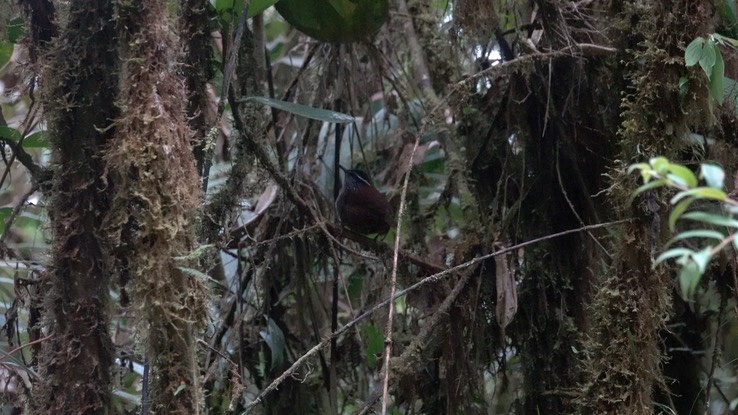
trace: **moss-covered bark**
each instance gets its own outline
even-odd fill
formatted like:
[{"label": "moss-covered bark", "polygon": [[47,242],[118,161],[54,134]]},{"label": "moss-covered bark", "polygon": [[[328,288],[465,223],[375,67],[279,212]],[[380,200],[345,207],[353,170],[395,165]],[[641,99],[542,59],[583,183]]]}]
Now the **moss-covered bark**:
[{"label": "moss-covered bark", "polygon": [[111,400],[111,366],[113,362],[113,348],[108,330],[110,321],[109,287],[110,273],[105,239],[100,234],[102,219],[110,204],[111,184],[106,181],[101,158],[101,151],[113,134],[113,130],[107,128],[117,116],[115,101],[117,86],[115,31],[112,24],[114,6],[107,0],[73,2],[66,28],[55,44],[44,75],[44,98],[56,168],[49,208],[54,237],[53,264],[44,279],[44,315],[42,323],[48,335],[38,360],[41,381],[34,390],[33,406],[35,413],[62,414],[97,414],[106,412]]},{"label": "moss-covered bark", "polygon": [[191,148],[193,134],[188,126],[185,114],[186,93],[176,63],[178,44],[169,25],[164,1],[140,0],[120,3],[117,12],[122,48],[121,115],[116,124],[116,136],[106,149],[105,166],[116,189],[111,208],[105,223],[114,251],[117,268],[131,276],[133,308],[138,318],[138,338],[151,366],[150,390],[147,403],[154,414],[198,414],[201,410],[202,398],[198,365],[196,359],[196,339],[206,317],[205,294],[201,281],[183,272],[181,267],[193,267],[192,263],[177,258],[194,249],[194,234],[195,212],[200,200],[200,182]]},{"label": "moss-covered bark", "polygon": [[[591,305],[593,327],[587,334],[588,358],[585,362],[583,397],[579,403],[579,412],[583,414],[604,413],[621,413],[644,414],[653,413],[655,405],[671,406],[668,400],[657,402],[655,395],[667,396],[670,392],[662,373],[661,332],[671,313],[673,279],[666,268],[652,269],[652,256],[663,244],[662,229],[668,211],[662,201],[667,198],[648,192],[633,205],[627,204],[629,193],[636,187],[633,178],[625,175],[623,166],[616,166],[620,173],[614,176],[610,194],[615,210],[621,218],[638,217],[618,233],[612,263],[601,276],[597,293]],[[615,158],[625,163],[641,161],[644,155],[662,155],[679,160],[684,148],[683,136],[693,127],[709,127],[704,96],[699,94],[680,95],[678,79],[686,73],[683,58],[683,48],[692,38],[708,29],[712,18],[704,12],[710,9],[708,2],[680,1],[649,1],[613,2],[609,11],[615,18],[612,30],[613,40],[628,52],[623,65],[617,70],[628,84],[621,108],[621,123],[618,132],[619,151]],[[690,408],[675,408],[678,413],[688,413]]]}]

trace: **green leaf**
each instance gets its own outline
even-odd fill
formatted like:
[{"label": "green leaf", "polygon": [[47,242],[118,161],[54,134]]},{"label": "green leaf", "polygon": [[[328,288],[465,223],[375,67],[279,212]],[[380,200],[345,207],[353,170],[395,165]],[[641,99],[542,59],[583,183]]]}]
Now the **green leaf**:
[{"label": "green leaf", "polygon": [[700,67],[702,68],[709,80],[712,73],[713,67],[716,62],[716,57],[718,53],[717,47],[712,39],[710,39],[705,42],[702,52],[703,52],[699,62]]},{"label": "green leaf", "polygon": [[383,337],[382,331],[375,325],[371,324],[367,326],[367,346],[366,353],[368,366],[372,368],[376,367],[377,357],[382,354],[384,342]]},{"label": "green leaf", "polygon": [[697,264],[700,274],[704,274],[710,261],[712,258],[712,248],[713,247],[709,246],[700,251],[696,252],[697,253],[692,254],[691,259],[693,261]]},{"label": "green leaf", "polygon": [[724,226],[734,228],[738,228],[738,220],[723,216],[699,211],[694,211],[682,215],[682,218],[692,220],[708,223],[718,226]]},{"label": "green leaf", "polygon": [[268,8],[275,4],[279,0],[251,0],[248,11],[247,16],[251,18],[259,14],[260,14]]},{"label": "green leaf", "polygon": [[[730,37],[725,36],[721,36],[721,40],[726,41],[726,42],[731,44],[734,47],[738,47],[738,40],[735,39]],[[731,4],[732,2],[732,0],[731,0]]]},{"label": "green leaf", "polygon": [[709,187],[700,187],[680,192],[671,199],[670,203],[674,204],[686,197],[693,197],[701,199],[711,199],[720,201],[724,201],[728,199],[727,194],[721,190]]},{"label": "green leaf", "polygon": [[638,164],[633,164],[628,167],[627,172],[629,174],[636,170],[642,171],[645,170],[650,170],[651,166],[649,164],[645,163],[636,163]]},{"label": "green leaf", "polygon": [[634,191],[631,195],[629,199],[630,204],[635,198],[635,197],[644,192],[649,190],[663,186],[668,182],[664,179],[659,179],[647,183],[641,186]]},{"label": "green leaf", "polygon": [[25,148],[49,148],[49,135],[48,131],[39,131],[26,136],[23,140],[22,146]]},{"label": "green leaf", "polygon": [[686,240],[684,239],[698,238],[715,239],[721,241],[726,238],[723,233],[717,231],[705,229],[699,229],[695,230],[691,230],[680,233],[674,237],[665,244],[665,248],[679,241]]},{"label": "green leaf", "polygon": [[678,164],[669,164],[668,170],[675,176],[679,178],[678,182],[672,177],[669,178],[679,183],[688,187],[693,187],[697,186],[698,182],[696,177],[694,173],[688,168]]},{"label": "green leaf", "polygon": [[308,118],[326,122],[339,123],[350,123],[355,121],[355,118],[346,114],[328,110],[316,108],[300,104],[293,103],[265,97],[257,97],[254,96],[245,98],[245,101],[255,102],[267,105],[288,112]]},{"label": "green leaf", "polygon": [[718,104],[722,104],[724,99],[724,89],[723,85],[724,71],[724,62],[719,50],[716,46],[716,56],[714,66],[712,67],[711,76],[709,76],[709,86],[710,95],[716,100]]},{"label": "green leaf", "polygon": [[701,164],[700,178],[705,180],[710,187],[718,189],[722,189],[724,185],[725,173],[723,169],[719,165],[706,163]]},{"label": "green leaf", "polygon": [[369,38],[375,34],[387,20],[389,13],[389,0],[280,0],[274,5],[282,17],[300,31],[323,42],[351,42]]},{"label": "green leaf", "polygon": [[17,44],[25,35],[25,23],[22,17],[17,17],[10,20],[7,25],[7,34],[8,40],[12,43]]},{"label": "green leaf", "polygon": [[691,301],[693,297],[702,275],[699,271],[697,264],[693,261],[689,261],[681,267],[678,279],[681,293],[682,296],[685,301]]},{"label": "green leaf", "polygon": [[685,63],[687,67],[693,66],[699,62],[702,56],[702,52],[705,39],[701,37],[696,37],[687,47],[685,53]]},{"label": "green leaf", "polygon": [[689,78],[685,76],[683,76],[679,78],[679,90],[680,96],[684,97],[687,93],[689,90]]},{"label": "green leaf", "polygon": [[13,128],[5,126],[0,126],[0,139],[12,140],[13,141],[18,142],[21,138],[22,137],[21,133],[17,130]]},{"label": "green leaf", "polygon": [[675,226],[676,222],[687,209],[691,204],[694,200],[694,198],[688,198],[681,201],[675,205],[670,214],[668,219],[669,227],[672,232],[675,230]]},{"label": "green leaf", "polygon": [[649,163],[652,167],[659,175],[664,176],[669,172],[669,168],[670,164],[668,159],[662,156],[650,158]]},{"label": "green leaf", "polygon": [[683,257],[691,255],[695,252],[687,248],[679,247],[681,248],[673,248],[666,251],[659,255],[654,261],[653,267],[668,259],[679,257]]},{"label": "green leaf", "polygon": [[14,46],[11,42],[0,41],[0,68],[1,70],[10,59],[12,55]]}]

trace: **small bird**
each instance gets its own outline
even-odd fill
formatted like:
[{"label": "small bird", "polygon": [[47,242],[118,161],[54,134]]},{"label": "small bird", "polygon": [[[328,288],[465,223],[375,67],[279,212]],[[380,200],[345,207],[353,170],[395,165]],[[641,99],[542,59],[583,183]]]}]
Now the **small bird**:
[{"label": "small bird", "polygon": [[339,165],[340,169],[344,171],[345,179],[344,183],[335,202],[335,206],[338,217],[343,226],[345,226],[358,233],[365,234],[386,234],[389,230],[393,221],[392,209],[387,200],[373,185],[367,173],[359,169],[349,170]]}]

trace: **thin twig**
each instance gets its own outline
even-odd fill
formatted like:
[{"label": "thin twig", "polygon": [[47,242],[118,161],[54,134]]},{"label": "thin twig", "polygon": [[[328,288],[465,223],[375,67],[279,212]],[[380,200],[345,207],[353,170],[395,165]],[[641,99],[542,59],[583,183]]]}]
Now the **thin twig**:
[{"label": "thin twig", "polygon": [[38,339],[32,341],[18,346],[15,348],[7,352],[4,352],[4,356],[0,356],[0,361],[1,363],[4,359],[5,361],[6,356],[10,356],[24,348],[43,342],[52,338],[54,336],[52,335],[48,335],[48,336]]},{"label": "thin twig", "polygon": [[[400,205],[398,210],[392,269],[390,291],[390,297],[394,297],[397,287],[397,273],[399,261],[400,242],[402,233],[401,226],[406,204],[406,198],[413,161],[422,133],[417,134],[411,154],[408,160],[408,167],[405,176],[401,193]],[[392,349],[393,319],[394,315],[394,302],[390,302],[386,327],[385,331],[384,350],[384,374],[382,394],[382,415],[386,414],[390,368],[390,360]]]},{"label": "thin twig", "polygon": [[[556,161],[555,165],[556,169],[559,186],[562,193],[570,209],[574,215],[577,219],[580,225],[584,226],[584,222],[571,201],[565,188],[562,177],[560,167],[560,151],[557,145],[556,152]],[[612,256],[598,239],[594,235],[593,233],[588,231],[588,234],[593,240],[603,251],[611,260]]]},{"label": "thin twig", "polygon": [[552,234],[517,244],[471,260],[427,277],[403,290],[396,292],[394,296],[389,297],[354,319],[340,329],[324,339],[300,357],[286,370],[269,385],[250,403],[245,407],[245,413],[247,413],[262,401],[266,395],[273,391],[286,379],[294,374],[309,358],[328,345],[332,339],[339,336],[359,323],[377,311],[400,297],[425,285],[439,280],[453,273],[477,264],[489,258],[501,255],[531,245],[570,234],[627,223],[634,220],[630,218],[621,220],[585,226]]},{"label": "thin twig", "polygon": [[617,49],[605,46],[583,43],[571,45],[555,51],[523,55],[515,59],[492,66],[476,73],[456,83],[457,86],[462,87],[480,77],[511,70],[517,67],[522,66],[538,61],[547,60],[558,57],[602,56],[617,53]]}]

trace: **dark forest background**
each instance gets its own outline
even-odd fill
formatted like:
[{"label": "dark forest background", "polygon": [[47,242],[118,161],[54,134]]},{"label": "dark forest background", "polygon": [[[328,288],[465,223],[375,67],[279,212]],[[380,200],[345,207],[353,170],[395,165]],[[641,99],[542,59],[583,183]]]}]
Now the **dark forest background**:
[{"label": "dark forest background", "polygon": [[[738,403],[735,254],[729,249],[713,258],[690,298],[679,294],[677,263],[652,264],[673,234],[669,226],[671,190],[655,188],[632,198],[640,178],[627,167],[659,155],[695,171],[706,161],[722,166],[730,192],[738,163],[736,17],[734,0],[389,0],[349,0],[275,1],[0,0],[0,136],[4,169],[0,181],[0,322],[0,390],[3,413],[74,414],[343,414],[387,412],[393,414],[729,414]],[[401,219],[386,236],[364,236],[342,229],[333,209],[338,164],[366,171]],[[685,48],[698,37],[715,40],[710,62],[686,66]],[[323,29],[306,36],[284,20],[292,10]]]}]

